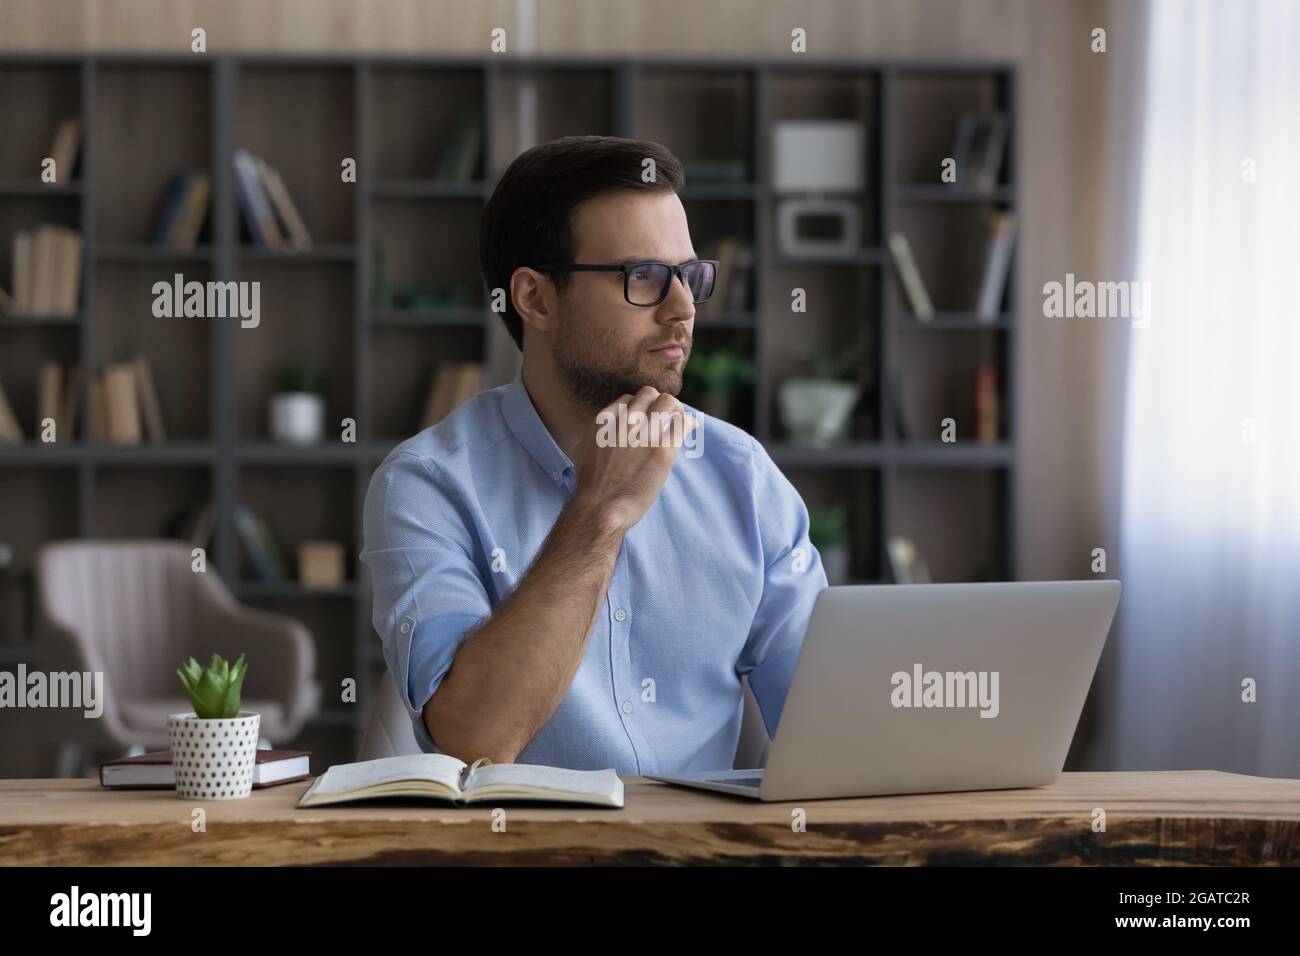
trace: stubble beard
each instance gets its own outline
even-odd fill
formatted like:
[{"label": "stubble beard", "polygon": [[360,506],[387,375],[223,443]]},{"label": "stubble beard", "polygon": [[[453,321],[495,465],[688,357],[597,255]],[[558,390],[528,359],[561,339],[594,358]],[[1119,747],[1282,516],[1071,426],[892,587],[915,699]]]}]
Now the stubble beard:
[{"label": "stubble beard", "polygon": [[582,407],[596,411],[604,408],[624,394],[634,395],[646,385],[676,397],[682,388],[682,370],[690,356],[691,344],[689,337],[683,344],[683,359],[671,366],[664,365],[654,372],[641,367],[647,356],[642,342],[629,349],[609,332],[576,331],[562,328],[557,340],[554,358],[561,382],[574,402]]}]

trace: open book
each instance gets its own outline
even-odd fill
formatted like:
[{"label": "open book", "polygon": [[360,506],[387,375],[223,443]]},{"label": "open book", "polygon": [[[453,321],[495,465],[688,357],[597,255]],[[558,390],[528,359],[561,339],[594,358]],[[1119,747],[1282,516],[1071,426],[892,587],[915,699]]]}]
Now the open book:
[{"label": "open book", "polygon": [[446,754],[420,754],[390,757],[332,766],[314,782],[297,803],[298,807],[320,806],[335,803],[384,797],[419,797],[448,800],[461,805],[492,800],[547,801],[622,808],[624,804],[624,784],[613,769],[582,771],[528,764],[494,764],[482,757],[471,765]]}]

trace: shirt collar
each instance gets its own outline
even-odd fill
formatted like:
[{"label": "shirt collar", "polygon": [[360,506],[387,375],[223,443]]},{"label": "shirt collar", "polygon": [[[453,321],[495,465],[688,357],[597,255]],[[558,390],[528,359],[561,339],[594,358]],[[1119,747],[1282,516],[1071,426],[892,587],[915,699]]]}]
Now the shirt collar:
[{"label": "shirt collar", "polygon": [[573,464],[567,455],[557,444],[540,418],[523,383],[522,368],[506,388],[502,409],[507,423],[517,440],[553,481],[558,485],[574,472]]}]

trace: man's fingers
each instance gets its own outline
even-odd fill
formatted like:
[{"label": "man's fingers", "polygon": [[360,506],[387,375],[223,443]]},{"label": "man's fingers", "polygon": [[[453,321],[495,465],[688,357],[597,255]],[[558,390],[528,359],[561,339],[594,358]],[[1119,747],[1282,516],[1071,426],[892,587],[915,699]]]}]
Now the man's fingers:
[{"label": "man's fingers", "polygon": [[658,399],[661,393],[656,389],[648,385],[642,387],[632,399],[629,405],[629,411],[634,410],[638,410],[643,412],[647,411],[652,403]]}]

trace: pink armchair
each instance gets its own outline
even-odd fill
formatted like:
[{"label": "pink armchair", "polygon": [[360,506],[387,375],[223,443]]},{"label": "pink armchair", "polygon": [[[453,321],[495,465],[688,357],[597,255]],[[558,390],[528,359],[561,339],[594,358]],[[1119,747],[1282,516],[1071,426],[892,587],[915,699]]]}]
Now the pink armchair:
[{"label": "pink armchair", "polygon": [[169,540],[59,542],[45,546],[36,558],[41,625],[38,654],[42,670],[104,672],[103,716],[87,719],[80,710],[48,710],[36,717],[34,728],[62,743],[100,750],[167,749],[166,715],[192,710],[175,670],[192,655],[205,665],[215,651],[232,662],[242,653],[247,655],[248,669],[241,707],[260,713],[262,738],[281,746],[296,737],[317,705],[314,642],[303,624],[289,617],[239,605],[213,570],[193,572],[189,545]]}]

